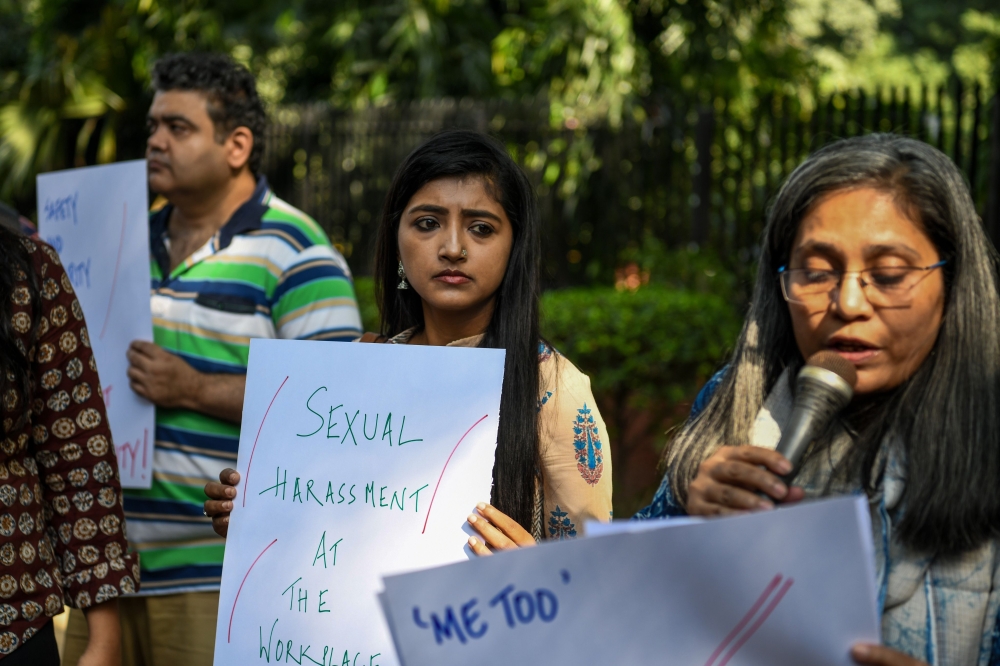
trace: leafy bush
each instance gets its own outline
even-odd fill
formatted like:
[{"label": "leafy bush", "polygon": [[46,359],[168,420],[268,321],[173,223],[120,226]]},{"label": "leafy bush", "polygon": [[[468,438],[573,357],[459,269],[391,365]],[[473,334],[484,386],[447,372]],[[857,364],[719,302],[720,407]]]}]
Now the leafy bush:
[{"label": "leafy bush", "polygon": [[648,398],[676,402],[690,396],[703,379],[711,375],[738,334],[741,321],[733,307],[719,296],[648,284],[636,291],[607,288],[582,288],[548,292],[542,296],[543,333],[560,351],[590,375],[595,392],[621,396],[626,393]]}]

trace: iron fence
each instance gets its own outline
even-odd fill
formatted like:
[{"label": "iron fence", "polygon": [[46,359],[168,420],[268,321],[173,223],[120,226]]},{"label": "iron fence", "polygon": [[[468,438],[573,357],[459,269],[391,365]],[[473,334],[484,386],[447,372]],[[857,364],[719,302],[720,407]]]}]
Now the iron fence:
[{"label": "iron fence", "polygon": [[[264,169],[278,194],[314,217],[343,251],[357,275],[370,274],[372,243],[384,196],[396,167],[413,147],[442,129],[461,127],[490,132],[503,140],[531,177],[537,189],[542,216],[545,280],[549,287],[608,279],[623,250],[650,234],[673,246],[693,244],[713,250],[738,271],[752,264],[767,205],[780,183],[806,155],[832,140],[876,131],[906,134],[931,143],[946,152],[966,174],[978,209],[994,242],[1000,241],[1000,105],[996,96],[954,80],[953,84],[912,94],[909,89],[856,90],[802,99],[790,96],[765,96],[749,112],[723,100],[704,106],[665,103],[649,106],[643,120],[627,119],[619,128],[553,129],[545,102],[536,99],[484,101],[440,99],[343,113],[321,105],[282,108],[268,129]],[[581,166],[592,171],[585,179],[572,171]]]}]

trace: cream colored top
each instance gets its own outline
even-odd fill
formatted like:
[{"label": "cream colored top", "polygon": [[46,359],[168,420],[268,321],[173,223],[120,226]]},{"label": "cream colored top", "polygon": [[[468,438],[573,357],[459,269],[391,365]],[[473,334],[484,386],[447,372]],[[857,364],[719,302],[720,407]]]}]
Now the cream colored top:
[{"label": "cream colored top", "polygon": [[[611,453],[605,425],[592,394],[589,377],[546,343],[539,343],[539,396],[538,400],[540,477],[537,489],[532,533],[536,539],[562,539],[582,536],[584,522],[588,520],[609,521],[612,517],[612,468]],[[477,347],[483,336],[479,335],[451,342],[448,346]],[[396,344],[407,344],[417,329],[409,329],[387,341]]]}]

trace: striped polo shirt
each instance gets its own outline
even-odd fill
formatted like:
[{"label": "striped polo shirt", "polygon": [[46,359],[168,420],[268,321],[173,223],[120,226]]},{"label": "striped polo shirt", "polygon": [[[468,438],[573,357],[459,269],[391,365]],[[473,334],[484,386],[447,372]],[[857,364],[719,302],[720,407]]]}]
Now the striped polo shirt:
[{"label": "striped polo shirt", "polygon": [[[262,176],[253,195],[205,245],[170,272],[167,229],[171,205],[150,216],[151,276],[151,304],[155,342],[202,372],[246,374],[251,338],[271,338],[349,341],[360,335],[361,324],[349,268],[318,225],[306,215],[275,196]],[[152,487],[148,490],[125,490],[125,512],[130,543],[141,553],[142,595],[219,590],[225,542],[214,533],[210,520],[203,515],[204,485],[227,467],[236,467],[240,426],[195,411],[157,408]]]}]

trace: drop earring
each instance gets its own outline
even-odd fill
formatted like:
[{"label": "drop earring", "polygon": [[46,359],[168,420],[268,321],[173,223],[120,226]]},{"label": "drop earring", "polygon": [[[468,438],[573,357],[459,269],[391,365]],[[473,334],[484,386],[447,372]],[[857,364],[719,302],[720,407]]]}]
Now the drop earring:
[{"label": "drop earring", "polygon": [[409,289],[409,285],[407,282],[405,273],[403,265],[401,261],[399,263],[397,273],[400,279],[397,289],[402,290]]}]

